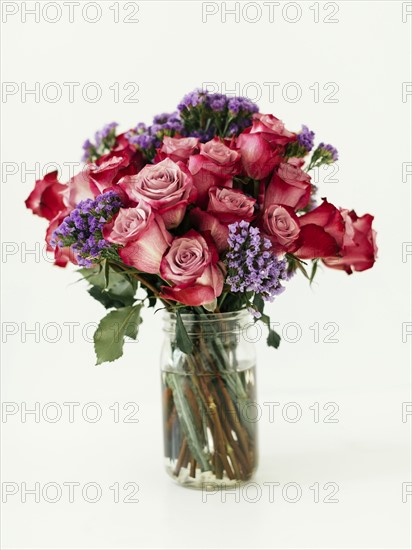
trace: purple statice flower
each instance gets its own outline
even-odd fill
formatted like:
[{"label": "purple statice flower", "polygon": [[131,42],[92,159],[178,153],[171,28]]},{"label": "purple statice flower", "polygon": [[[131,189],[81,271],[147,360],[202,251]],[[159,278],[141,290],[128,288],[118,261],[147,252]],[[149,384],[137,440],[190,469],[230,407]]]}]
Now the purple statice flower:
[{"label": "purple statice flower", "polygon": [[234,97],[229,99],[228,104],[228,108],[232,113],[237,114],[241,112],[247,113],[251,115],[251,114],[255,113],[259,110],[257,105],[247,98],[241,97]]},{"label": "purple statice flower", "polygon": [[147,129],[147,127],[145,123],[141,122],[137,124],[135,128],[136,133],[142,133],[146,131]]},{"label": "purple statice flower", "polygon": [[229,225],[229,235],[228,240],[229,250],[226,256],[228,274],[226,282],[230,285],[231,291],[236,293],[253,292],[262,296],[265,301],[271,301],[285,289],[280,282],[288,280],[290,276],[287,271],[287,263],[285,259],[278,259],[271,251],[271,244],[268,239],[261,237],[259,229],[250,226],[249,222],[241,221]]},{"label": "purple statice flower", "polygon": [[118,125],[115,121],[111,123],[107,124],[100,130],[96,131],[94,138],[96,143],[92,143],[89,139],[84,142],[83,147],[83,153],[82,160],[84,162],[97,160],[99,157],[112,147],[115,141],[115,130]]},{"label": "purple statice flower", "polygon": [[172,137],[177,133],[183,133],[183,124],[177,112],[172,113],[163,113],[155,116],[152,125],[147,126],[143,123],[139,123],[134,129],[126,134],[126,137],[130,143],[135,145],[150,159],[154,157],[157,148],[161,146],[162,140],[165,135],[172,136]]},{"label": "purple statice flower", "polygon": [[197,89],[185,95],[177,107],[179,112],[181,112],[187,109],[198,106],[206,101],[206,93],[200,89]]},{"label": "purple statice flower", "polygon": [[222,94],[208,94],[206,97],[206,105],[212,109],[213,111],[218,112],[224,111],[227,105],[228,97]]},{"label": "purple statice flower", "polygon": [[253,317],[257,319],[261,318],[262,314],[256,309],[253,307],[248,307],[247,309],[249,313],[251,313]]},{"label": "purple statice flower", "polygon": [[78,203],[77,207],[66,217],[60,225],[53,233],[53,237],[51,243],[53,247],[71,247],[76,254],[77,263],[81,266],[90,267],[104,257],[106,251],[115,249],[114,245],[104,239],[102,233],[103,227],[118,211],[122,205],[120,197],[114,191],[109,191],[93,199],[87,199]]},{"label": "purple statice flower", "polygon": [[108,137],[112,130],[116,130],[115,129],[118,125],[118,123],[114,122],[107,124],[100,130],[95,133],[95,137],[96,147],[97,148],[101,145],[104,140]]},{"label": "purple statice flower", "polygon": [[237,135],[239,132],[239,126],[235,123],[232,122],[229,126],[228,128],[228,132],[229,136]]},{"label": "purple statice flower", "polygon": [[95,147],[94,146],[88,138],[83,144],[82,149],[83,147],[83,155],[81,160],[84,162],[87,162],[91,156],[92,156],[95,151]]},{"label": "purple statice flower", "polygon": [[154,116],[153,120],[153,124],[161,124],[166,123],[170,115],[169,113],[163,113],[155,116]]},{"label": "purple statice flower", "polygon": [[211,140],[212,140],[215,135],[215,132],[213,128],[209,128],[208,130],[195,130],[191,132],[190,133],[190,137],[194,137],[199,138],[200,142],[205,143]]},{"label": "purple statice flower", "polygon": [[329,144],[320,143],[314,151],[308,167],[307,171],[316,167],[319,167],[325,164],[332,164],[338,160],[338,152],[336,148]]},{"label": "purple statice flower", "polygon": [[149,130],[151,135],[156,135],[156,134],[161,132],[163,128],[163,124],[155,123],[151,125]]},{"label": "purple statice flower", "polygon": [[334,162],[338,160],[338,152],[336,148],[329,144],[320,143],[318,147],[318,148],[321,152],[321,156],[325,157],[326,158],[330,158],[330,162]]},{"label": "purple statice flower", "polygon": [[177,107],[183,124],[183,129],[180,133],[185,136],[198,137],[203,143],[216,136],[225,137],[231,137],[238,134],[244,129],[251,126],[253,114],[259,110],[257,105],[247,98],[241,97],[230,97],[221,93],[212,93],[206,90],[200,90],[198,89],[185,96]]},{"label": "purple statice flower", "polygon": [[308,152],[309,152],[313,149],[315,133],[308,128],[307,126],[303,125],[302,124],[302,129],[301,131],[297,136],[299,146],[303,148]]},{"label": "purple statice flower", "polygon": [[154,136],[147,133],[141,134],[134,134],[129,137],[128,138],[129,143],[137,145],[140,149],[145,150],[149,150],[158,146],[159,140]]}]

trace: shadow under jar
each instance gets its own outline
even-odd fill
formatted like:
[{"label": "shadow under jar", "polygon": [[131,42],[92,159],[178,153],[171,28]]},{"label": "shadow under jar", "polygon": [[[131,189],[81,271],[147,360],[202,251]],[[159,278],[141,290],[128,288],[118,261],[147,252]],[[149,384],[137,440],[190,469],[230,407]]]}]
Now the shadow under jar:
[{"label": "shadow under jar", "polygon": [[165,338],[162,351],[161,367],[164,431],[164,444],[166,469],[170,476],[185,487],[204,488],[207,484],[223,488],[232,486],[250,479],[257,466],[257,427],[255,411],[256,395],[255,350],[252,338],[248,338],[248,331],[254,324],[247,310],[218,314],[180,314],[193,346],[192,354],[184,354],[176,344],[176,314],[166,313],[164,319]]}]

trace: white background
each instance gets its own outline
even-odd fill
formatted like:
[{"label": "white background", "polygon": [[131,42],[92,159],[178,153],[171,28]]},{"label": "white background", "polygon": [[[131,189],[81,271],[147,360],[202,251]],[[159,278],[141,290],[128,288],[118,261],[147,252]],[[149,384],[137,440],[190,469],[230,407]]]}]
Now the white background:
[{"label": "white background", "polygon": [[[113,2],[100,2],[101,18],[95,23],[86,22],[78,6],[72,24],[63,3],[61,20],[51,24],[57,13],[52,4],[36,23],[33,16],[24,17],[24,3],[2,2],[13,13],[3,25],[3,79],[16,94],[3,96],[2,202],[3,260],[3,402],[14,403],[16,413],[2,418],[2,482],[17,484],[18,492],[3,503],[2,544],[4,549],[122,549],[151,548],[400,549],[410,548],[410,496],[402,499],[402,484],[411,483],[410,458],[411,415],[402,419],[402,403],[410,403],[409,337],[401,335],[411,321],[409,281],[412,256],[402,258],[402,243],[410,242],[410,178],[402,178],[402,164],[410,161],[409,118],[412,96],[402,98],[402,83],[411,80],[409,69],[410,23],[402,22],[402,2],[337,2],[336,24],[323,21],[335,8],[319,3],[319,23],[314,23],[314,2],[293,3],[282,13],[283,4],[275,8],[273,22],[264,4],[257,22],[256,3],[242,3],[239,22],[231,14],[222,22],[223,5],[209,2],[208,11],[219,11],[202,22],[202,2],[138,2],[137,24],[123,22],[136,3],[119,4],[119,23],[114,22]],[[339,170],[332,182],[321,181],[332,171],[321,172],[320,193],[335,204],[374,214],[380,256],[373,270],[347,277],[346,273],[323,269],[312,288],[298,275],[269,311],[286,335],[278,351],[267,349],[263,337],[258,344],[258,401],[260,408],[260,466],[253,486],[236,494],[205,495],[176,486],[163,472],[159,362],[161,342],[161,317],[145,310],[138,344],[127,343],[122,360],[96,368],[89,324],[102,318],[105,310],[88,295],[72,269],[58,269],[40,255],[46,223],[25,210],[24,201],[33,187],[35,166],[42,174],[48,161],[60,165],[63,181],[69,177],[68,163],[80,160],[82,142],[105,123],[116,120],[122,131],[159,112],[172,110],[184,94],[205,82],[215,82],[222,92],[238,87],[253,98],[260,89],[260,109],[280,117],[292,131],[304,123],[316,131],[318,141],[332,142],[340,151]],[[32,486],[59,483],[64,493],[55,504],[30,496],[22,503],[22,483]],[[99,484],[103,495],[94,505],[83,498],[80,490],[88,481]],[[91,401],[100,404],[103,419],[93,424],[82,417],[82,407]],[[88,82],[97,82],[102,92],[101,100],[90,104],[80,92]],[[326,482],[339,484],[338,503],[324,503]],[[138,483],[137,503],[123,503],[126,482]],[[138,403],[137,423],[123,423],[127,402]],[[137,103],[124,103],[126,82],[138,83]],[[22,423],[21,408],[33,408],[37,401],[44,413],[37,423],[31,414]],[[292,504],[293,488],[282,497],[282,488],[291,481],[300,485],[302,498]],[[337,343],[325,343],[327,322],[338,324]],[[326,403],[337,403],[336,423],[324,423]],[[64,413],[59,422],[46,421],[55,413],[43,405],[55,401]],[[292,417],[296,411],[284,405],[295,401],[303,414],[296,423],[283,418],[282,411]],[[71,504],[64,482],[81,483]],[[40,97],[24,96],[24,86],[31,88],[39,81]],[[53,91],[48,82],[59,83],[62,99],[52,104]],[[72,103],[63,82],[79,82]],[[65,402],[80,402],[71,424]],[[120,503],[116,503],[110,485],[120,483]],[[278,402],[273,422],[265,402]],[[338,85],[334,104],[322,101]],[[120,422],[114,422],[113,403],[120,405]],[[314,422],[313,403],[320,405],[320,422]],[[117,103],[110,87],[117,82],[121,89]],[[273,503],[267,482],[278,482]],[[320,503],[314,502],[313,484],[320,486]],[[69,322],[76,323],[73,343],[69,337]],[[278,82],[272,98],[266,82]],[[313,323],[319,323],[319,342],[315,342]],[[94,20],[96,12],[92,6],[85,16]],[[320,98],[309,88],[318,82]],[[24,333],[37,326],[38,336]],[[293,103],[296,88],[303,96]],[[297,325],[301,336],[294,344]]]}]

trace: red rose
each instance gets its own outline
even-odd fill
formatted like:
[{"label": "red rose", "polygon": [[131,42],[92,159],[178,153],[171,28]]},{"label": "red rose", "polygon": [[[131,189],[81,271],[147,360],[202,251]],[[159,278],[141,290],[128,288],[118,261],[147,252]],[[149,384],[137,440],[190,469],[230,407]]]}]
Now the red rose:
[{"label": "red rose", "polygon": [[207,202],[209,189],[213,186],[232,186],[231,177],[232,176],[240,173],[240,155],[238,151],[229,147],[222,141],[218,137],[204,144],[200,144],[200,154],[191,156],[188,163],[188,167],[194,179],[195,186],[198,192],[197,203],[200,206],[205,207]]},{"label": "red rose", "polygon": [[217,251],[212,243],[207,243],[204,237],[192,229],[191,230],[182,237],[175,238],[170,248],[164,256],[161,263],[160,272],[162,278],[173,284],[171,287],[163,286],[160,293],[162,297],[191,306],[197,306],[211,304],[222,292],[224,280],[223,274],[218,265],[219,258]]},{"label": "red rose", "polygon": [[252,127],[248,128],[238,136],[236,143],[240,150],[244,169],[247,175],[254,179],[262,179],[268,176],[282,160],[284,152],[284,146],[288,143],[296,140],[296,135],[286,130],[283,123],[275,117],[271,115],[264,115],[259,113],[254,116]]},{"label": "red rose", "polygon": [[299,238],[295,243],[295,247],[293,253],[298,257],[302,259],[324,258],[338,255],[343,241],[344,231],[344,222],[340,212],[336,207],[324,199],[322,204],[309,213],[299,217],[300,231]]},{"label": "red rose", "polygon": [[341,212],[345,225],[345,230],[343,240],[343,244],[340,253],[340,257],[328,257],[323,260],[326,265],[331,268],[345,270],[349,275],[354,271],[365,271],[373,266],[377,256],[376,231],[372,229],[373,216],[368,214],[358,217],[354,210],[350,211],[342,208]]},{"label": "red rose", "polygon": [[51,220],[57,216],[66,207],[65,202],[65,194],[67,191],[67,186],[60,183],[57,178],[58,171],[54,171],[45,175],[43,179],[36,181],[34,190],[30,194],[25,203],[27,208],[31,209],[33,213],[41,217]]},{"label": "red rose", "polygon": [[[116,137],[116,141],[111,151],[106,154],[101,156],[95,163],[88,163],[86,170],[86,174],[90,181],[90,186],[95,196],[99,195],[115,185],[123,176],[136,174],[145,164],[142,154],[132,145],[128,141],[125,133]],[[117,193],[119,189],[115,189]]]},{"label": "red rose", "polygon": [[188,203],[193,201],[196,195],[196,191],[193,187],[193,180],[191,175],[184,164],[181,161],[176,163],[167,158],[157,164],[153,165],[146,165],[138,174],[124,177],[118,184],[125,192],[131,200],[136,202],[143,200],[152,207],[152,209],[161,215],[168,229],[177,227],[183,219]]},{"label": "red rose", "polygon": [[194,137],[174,137],[164,136],[162,145],[154,161],[160,161],[167,157],[176,162],[181,161],[185,163],[188,159],[198,148],[199,139]]},{"label": "red rose", "polygon": [[243,220],[250,222],[254,216],[254,207],[256,200],[245,195],[242,191],[233,189],[225,188],[213,187],[209,189],[209,202],[207,211],[219,218],[219,220],[225,223],[231,223]]},{"label": "red rose", "polygon": [[127,146],[118,146],[108,153],[102,156],[93,164],[88,164],[88,176],[90,180],[90,185],[95,195],[96,196],[106,191],[115,185],[122,178],[126,176],[133,175],[143,168],[144,164],[143,158],[140,153],[135,150],[131,145],[127,144]]},{"label": "red rose", "polygon": [[296,210],[305,208],[310,200],[311,188],[311,180],[310,175],[292,164],[282,163],[277,171],[274,173],[265,193],[265,204],[280,204],[289,206]]}]

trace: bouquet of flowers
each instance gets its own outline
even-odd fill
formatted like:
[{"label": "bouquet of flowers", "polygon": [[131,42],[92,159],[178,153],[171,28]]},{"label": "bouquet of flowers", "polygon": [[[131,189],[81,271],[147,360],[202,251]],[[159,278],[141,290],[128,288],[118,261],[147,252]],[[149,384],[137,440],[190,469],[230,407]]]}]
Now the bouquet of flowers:
[{"label": "bouquet of flowers", "polygon": [[[319,263],[351,273],[372,268],[376,255],[375,234],[370,213],[359,217],[353,210],[339,209],[323,198],[318,202],[316,186],[311,183],[310,171],[338,159],[337,149],[322,142],[314,148],[314,133],[304,125],[299,132],[291,132],[273,115],[260,113],[257,105],[247,99],[197,90],[183,97],[176,111],[155,116],[151,125],[141,124],[119,135],[116,123],[108,124],[83,145],[85,168],[66,183],[58,182],[57,172],[48,173],[38,182],[25,203],[34,213],[50,221],[45,235],[48,249],[54,252],[56,265],[63,266],[70,262],[79,266],[79,273],[89,282],[89,294],[110,310],[100,323],[94,338],[97,364],[121,357],[124,338],[136,338],[143,304],[153,307],[158,303],[173,315],[176,335],[174,346],[186,357],[183,368],[192,373],[194,363],[201,370],[213,369],[223,377],[228,369],[227,351],[218,341],[205,369],[205,354],[195,338],[189,336],[184,316],[190,314],[206,319],[208,315],[246,310],[268,326],[268,344],[277,348],[280,338],[272,329],[263,308],[284,290],[288,280],[298,271],[312,282]],[[191,466],[192,474],[200,464],[202,471],[211,470],[218,476],[224,471],[228,477],[247,479],[251,469],[250,429],[234,419],[231,425],[212,428],[216,458],[204,452],[206,435],[200,437],[201,421],[194,412],[205,406],[205,395],[235,408],[246,382],[239,377],[230,381],[225,391],[198,386],[187,389],[170,377],[165,382],[166,394],[171,394],[167,409],[168,418],[177,417],[182,434],[175,458]],[[235,457],[225,454],[233,430],[240,446]],[[187,400],[177,402],[182,388]]]}]

